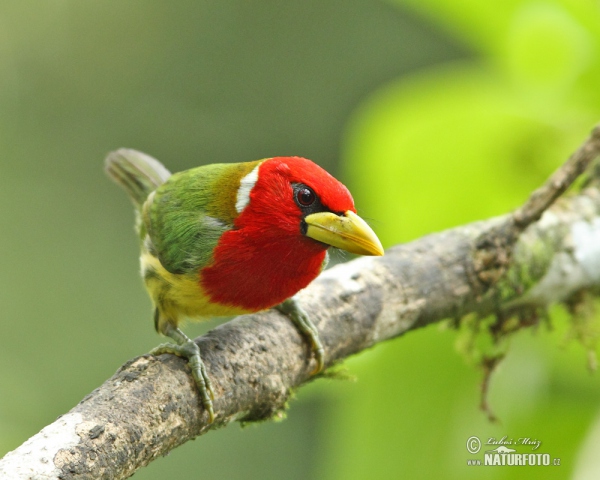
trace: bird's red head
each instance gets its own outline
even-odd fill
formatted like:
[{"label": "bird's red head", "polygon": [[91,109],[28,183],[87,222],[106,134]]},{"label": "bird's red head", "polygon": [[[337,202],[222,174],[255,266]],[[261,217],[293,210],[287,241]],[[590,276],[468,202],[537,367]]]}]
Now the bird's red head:
[{"label": "bird's red head", "polygon": [[308,285],[320,272],[324,264],[327,249],[331,246],[362,254],[382,254],[381,246],[372,230],[357,216],[352,197],[345,186],[320,167],[309,160],[298,157],[275,157],[261,162],[241,180],[237,194],[236,207],[239,215],[235,218],[233,228],[223,234],[215,250],[213,263],[200,272],[201,284],[213,301],[254,311],[268,308],[280,303]]}]

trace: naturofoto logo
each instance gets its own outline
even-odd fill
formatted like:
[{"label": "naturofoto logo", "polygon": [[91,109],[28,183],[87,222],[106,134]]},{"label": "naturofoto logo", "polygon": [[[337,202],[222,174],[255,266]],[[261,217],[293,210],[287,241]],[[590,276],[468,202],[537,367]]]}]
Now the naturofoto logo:
[{"label": "naturofoto logo", "polygon": [[[505,436],[499,439],[490,436],[484,446],[496,446],[496,448],[483,451],[483,459],[479,458],[472,458],[467,460],[467,465],[474,466],[560,466],[560,458],[553,457],[548,453],[537,452],[542,443],[540,440],[529,438],[531,437],[520,437],[516,439]],[[477,455],[481,451],[483,444],[481,440],[476,436],[471,436],[466,443],[467,451],[473,455]]]}]

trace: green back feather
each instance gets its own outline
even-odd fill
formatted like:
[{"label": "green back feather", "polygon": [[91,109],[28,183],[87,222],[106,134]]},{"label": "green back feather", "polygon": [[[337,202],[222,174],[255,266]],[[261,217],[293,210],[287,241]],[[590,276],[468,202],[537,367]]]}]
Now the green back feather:
[{"label": "green back feather", "polygon": [[192,273],[212,262],[213,251],[223,233],[232,228],[234,220],[238,214],[235,208],[237,194],[241,179],[251,171],[260,161],[246,163],[206,165],[172,175],[147,201],[143,210],[143,222],[152,244],[147,246],[159,259],[164,268],[173,273]]}]

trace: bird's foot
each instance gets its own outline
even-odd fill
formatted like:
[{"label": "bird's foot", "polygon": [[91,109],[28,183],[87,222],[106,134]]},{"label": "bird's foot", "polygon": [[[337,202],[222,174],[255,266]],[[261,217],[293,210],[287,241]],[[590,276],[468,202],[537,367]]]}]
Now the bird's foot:
[{"label": "bird's foot", "polygon": [[307,312],[300,306],[293,296],[275,307],[277,309],[289,317],[298,329],[309,341],[316,361],[316,368],[310,373],[313,375],[320,373],[324,367],[324,349],[320,340],[318,331],[312,322]]},{"label": "bird's foot", "polygon": [[170,343],[162,344],[151,350],[150,354],[157,356],[163,354],[173,354],[187,359],[192,372],[192,375],[200,393],[202,405],[206,410],[209,416],[209,423],[213,422],[215,417],[212,400],[214,400],[214,392],[204,364],[200,356],[200,350],[197,344],[192,340],[186,337],[188,339],[179,345]]}]

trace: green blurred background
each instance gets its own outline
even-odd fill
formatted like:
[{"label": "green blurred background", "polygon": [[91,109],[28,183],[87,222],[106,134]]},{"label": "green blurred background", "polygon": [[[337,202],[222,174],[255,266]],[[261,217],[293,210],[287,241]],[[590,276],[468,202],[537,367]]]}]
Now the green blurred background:
[{"label": "green blurred background", "polygon": [[[386,247],[424,234],[505,212],[518,205],[574,149],[600,117],[600,7],[597,1],[437,0],[206,1],[102,1],[51,0],[44,2],[3,1],[0,5],[0,293],[2,332],[0,354],[0,455],[12,449],[78,402],[128,359],[148,351],[160,341],[152,329],[150,305],[138,276],[137,246],[129,200],[101,171],[106,152],[124,146],[147,151],[175,171],[206,163],[252,160],[275,155],[301,155],[314,159],[349,185],[362,215],[369,218]],[[136,478],[314,479],[462,478],[599,478],[597,446],[600,441],[599,378],[586,370],[586,351],[568,338],[567,314],[557,307],[552,313],[554,328],[521,333],[513,339],[509,355],[493,379],[489,398],[502,423],[491,425],[478,409],[481,372],[456,352],[456,332],[435,326],[382,345],[346,362],[357,381],[317,381],[299,392],[285,420],[240,429],[236,424],[189,443],[137,473]],[[561,458],[561,467],[468,467],[466,441],[471,436],[541,439],[540,451]],[[194,336],[216,324],[189,327]]]}]

